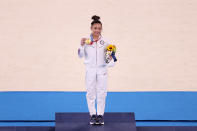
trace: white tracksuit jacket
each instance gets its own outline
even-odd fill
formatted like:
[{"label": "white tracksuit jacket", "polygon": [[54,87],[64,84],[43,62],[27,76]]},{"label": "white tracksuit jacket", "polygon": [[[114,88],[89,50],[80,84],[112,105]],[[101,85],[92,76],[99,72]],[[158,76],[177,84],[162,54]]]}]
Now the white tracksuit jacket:
[{"label": "white tracksuit jacket", "polygon": [[108,64],[105,62],[104,55],[105,57],[104,53],[104,49],[110,44],[112,44],[107,40],[105,40],[100,34],[98,41],[93,43],[92,45],[88,45],[86,44],[83,46],[80,45],[78,52],[78,54],[79,58],[83,58],[81,57],[85,56],[84,64],[89,67],[104,67],[104,66],[108,67],[112,67],[116,64],[115,63],[112,59]]},{"label": "white tracksuit jacket", "polygon": [[108,67],[112,67],[116,64],[115,63],[113,59],[108,63],[105,62],[105,58],[104,49],[110,44],[112,44],[110,42],[102,37],[102,35],[100,35],[98,41],[93,43],[92,45],[88,45],[86,44],[82,46],[80,45],[79,49],[78,50],[78,54],[79,58],[85,57],[84,63],[86,68],[86,75],[85,79],[86,87],[86,92],[87,90],[86,96],[88,107],[90,114],[90,115],[95,114],[96,114],[95,104],[95,100],[97,100],[97,115],[104,115],[105,104],[105,100],[107,95],[107,79],[108,73],[107,69]]}]

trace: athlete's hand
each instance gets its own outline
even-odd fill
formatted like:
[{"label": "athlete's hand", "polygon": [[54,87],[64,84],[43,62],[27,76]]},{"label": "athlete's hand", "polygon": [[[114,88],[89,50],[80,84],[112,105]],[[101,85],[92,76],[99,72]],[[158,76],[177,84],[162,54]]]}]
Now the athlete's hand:
[{"label": "athlete's hand", "polygon": [[81,41],[81,45],[82,47],[85,43],[86,38],[82,38]]}]

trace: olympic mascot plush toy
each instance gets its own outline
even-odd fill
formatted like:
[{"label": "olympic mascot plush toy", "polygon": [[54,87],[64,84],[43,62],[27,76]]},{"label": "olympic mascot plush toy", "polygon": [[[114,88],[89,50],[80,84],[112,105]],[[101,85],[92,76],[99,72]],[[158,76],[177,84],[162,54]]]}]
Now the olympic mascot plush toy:
[{"label": "olympic mascot plush toy", "polygon": [[106,49],[105,50],[105,57],[106,63],[109,63],[111,59],[112,56],[113,59],[115,63],[117,60],[116,55],[115,57],[116,50],[116,46],[114,45],[110,45],[112,44],[108,45]]}]

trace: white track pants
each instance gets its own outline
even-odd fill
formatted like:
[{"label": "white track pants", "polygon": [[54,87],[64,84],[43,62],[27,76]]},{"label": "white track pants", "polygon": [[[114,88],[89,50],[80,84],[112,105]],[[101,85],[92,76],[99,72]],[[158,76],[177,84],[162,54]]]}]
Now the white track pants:
[{"label": "white track pants", "polygon": [[86,96],[88,107],[90,114],[90,115],[95,114],[96,114],[95,101],[96,99],[97,105],[97,115],[104,115],[105,106],[105,102],[107,94],[107,76],[108,78],[107,68],[105,67],[86,67],[86,75],[85,79],[86,87]]}]

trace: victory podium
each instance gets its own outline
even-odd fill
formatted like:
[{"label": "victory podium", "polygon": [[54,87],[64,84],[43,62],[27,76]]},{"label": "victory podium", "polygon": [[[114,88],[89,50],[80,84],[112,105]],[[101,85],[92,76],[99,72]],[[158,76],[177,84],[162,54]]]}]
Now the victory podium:
[{"label": "victory podium", "polygon": [[55,115],[55,122],[56,120],[55,127],[55,131],[136,131],[136,129],[135,116],[133,112],[129,113],[111,113],[106,112],[104,115],[104,125],[90,125],[89,122],[90,117],[89,113],[70,113],[72,112],[66,113],[58,113],[58,111]]}]

